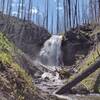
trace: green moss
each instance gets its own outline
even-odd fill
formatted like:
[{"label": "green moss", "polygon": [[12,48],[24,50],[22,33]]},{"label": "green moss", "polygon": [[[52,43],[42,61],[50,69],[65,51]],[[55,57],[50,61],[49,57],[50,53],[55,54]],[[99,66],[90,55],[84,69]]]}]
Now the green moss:
[{"label": "green moss", "polygon": [[[82,85],[83,83],[87,88],[89,90],[92,92],[94,92],[95,91],[96,93],[95,89],[96,88],[99,89],[99,88],[96,83],[98,75],[99,75],[100,71],[100,70],[97,70],[97,71],[93,73],[88,77],[82,81]],[[99,84],[100,84],[100,83],[99,82]],[[95,88],[94,87],[95,85]]]},{"label": "green moss", "polygon": [[1,61],[5,64],[9,64],[10,66],[11,67],[15,70],[20,77],[24,79],[29,86],[32,86],[33,85],[32,80],[32,78],[24,71],[26,70],[24,70],[16,63],[12,60],[12,56],[8,53],[2,52],[0,52],[0,61]]},{"label": "green moss", "polygon": [[97,78],[96,82],[94,86],[94,90],[96,93],[100,93],[100,72]]},{"label": "green moss", "polygon": [[[71,81],[72,80],[84,71],[88,68],[94,63],[95,63],[96,60],[99,56],[98,51],[100,51],[100,48],[99,43],[98,46],[94,49],[96,50],[92,50],[90,54],[85,58],[83,63],[77,68],[78,72],[78,73],[74,75],[71,77],[70,77],[69,81]],[[98,79],[97,78],[100,73],[100,69],[97,70],[86,78],[87,79],[85,79],[80,83],[87,87],[87,89],[91,91],[91,92],[95,92],[93,91],[98,90],[100,92],[100,80],[99,82],[97,86],[96,82]],[[99,76],[99,81],[100,79],[100,78]]]},{"label": "green moss", "polygon": [[11,51],[9,50],[13,50],[13,46],[8,40],[1,32],[0,35],[0,49],[5,49]]},{"label": "green moss", "polygon": [[24,100],[24,93],[25,95],[26,91],[30,91],[33,95],[35,90],[35,89],[33,85],[32,78],[33,77],[29,76],[27,72],[21,67],[13,60],[14,53],[19,49],[16,49],[16,48],[13,44],[9,42],[7,38],[1,33],[0,34],[0,61],[5,65],[9,65],[10,69],[11,69],[15,72],[18,77],[24,81],[23,86],[24,84],[23,88],[21,88],[17,89],[18,100]]}]

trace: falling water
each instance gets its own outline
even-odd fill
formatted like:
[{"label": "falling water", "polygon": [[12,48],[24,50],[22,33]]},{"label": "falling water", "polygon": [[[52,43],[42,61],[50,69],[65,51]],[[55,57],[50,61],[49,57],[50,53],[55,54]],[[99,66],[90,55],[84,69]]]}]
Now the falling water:
[{"label": "falling water", "polygon": [[59,66],[59,65],[61,62],[61,46],[62,36],[56,35],[52,35],[52,37],[45,42],[43,47],[40,52],[40,58],[41,62],[45,65],[54,66]]},{"label": "falling water", "polygon": [[[44,72],[41,76],[39,83],[38,82],[37,86],[44,91],[51,93],[54,91],[60,86],[64,85],[64,81],[60,79],[59,73],[55,71],[57,70],[55,69],[60,69],[60,67],[59,67],[62,61],[61,48],[62,36],[56,35],[52,35],[52,37],[47,40],[44,44],[44,45],[39,54],[39,56],[40,62],[38,62],[43,64],[41,65],[44,65],[49,69],[53,71],[53,74],[52,72],[44,71]],[[47,79],[49,80],[46,80]]]}]

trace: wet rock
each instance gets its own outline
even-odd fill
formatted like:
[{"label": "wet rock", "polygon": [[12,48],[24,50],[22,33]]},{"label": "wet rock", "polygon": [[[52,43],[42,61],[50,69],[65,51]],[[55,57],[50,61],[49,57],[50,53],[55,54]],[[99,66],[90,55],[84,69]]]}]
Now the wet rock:
[{"label": "wet rock", "polygon": [[46,72],[42,74],[41,78],[44,80],[49,80],[56,81],[54,80],[59,79],[59,74],[57,73],[56,72],[54,76],[52,73]]},{"label": "wet rock", "polygon": [[61,79],[65,79],[70,77],[71,75],[70,70],[69,70],[65,68],[62,69],[58,71],[60,72],[58,72]]}]

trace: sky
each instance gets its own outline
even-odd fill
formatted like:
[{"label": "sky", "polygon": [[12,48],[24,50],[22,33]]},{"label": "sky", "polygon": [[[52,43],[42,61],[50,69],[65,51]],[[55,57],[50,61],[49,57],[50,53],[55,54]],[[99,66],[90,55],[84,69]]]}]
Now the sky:
[{"label": "sky", "polygon": [[[57,10],[59,10],[60,16],[60,20],[61,22],[64,17],[63,16],[63,0],[58,0],[60,1],[58,9],[57,6],[57,0],[48,0],[49,2],[49,7],[48,22],[48,27],[50,32],[51,27],[52,13],[53,15],[53,25],[54,29],[53,27],[54,31],[55,34],[56,30],[56,26],[57,20],[56,21],[57,15],[56,17]],[[32,12],[33,16],[32,17],[32,21],[34,18],[34,23],[36,23],[36,15],[38,15],[41,21],[42,19],[43,21],[44,14],[45,16],[45,11],[44,6],[45,8],[45,1],[47,0],[32,0],[33,7],[32,8]],[[13,1],[12,8],[12,16],[17,16],[18,7],[19,1],[20,0],[11,0]],[[82,8],[83,3],[83,1],[85,5],[89,4],[87,2],[90,0],[78,0],[80,1],[79,6],[80,4],[79,8],[80,6],[80,11],[81,13],[83,9],[84,9],[86,8]],[[28,10],[28,4],[29,0],[25,0],[25,5],[24,5]],[[83,14],[80,14],[82,20],[82,16],[81,15]],[[72,0],[73,3],[75,0]],[[63,30],[62,28],[61,32]],[[62,25],[61,27],[63,27]]]}]

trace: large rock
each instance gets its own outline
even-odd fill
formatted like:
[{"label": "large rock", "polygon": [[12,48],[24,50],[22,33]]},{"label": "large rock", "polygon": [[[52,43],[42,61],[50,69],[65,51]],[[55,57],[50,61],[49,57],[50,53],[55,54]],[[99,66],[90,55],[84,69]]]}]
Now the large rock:
[{"label": "large rock", "polygon": [[36,56],[44,42],[50,37],[50,35],[47,30],[34,24],[34,23],[27,21],[18,19],[14,17],[10,17],[6,15],[2,15],[0,12],[0,31],[1,31],[6,34],[6,36],[16,44],[16,46],[26,53],[30,55],[32,57]]},{"label": "large rock", "polygon": [[80,60],[80,58],[85,57],[88,53],[90,49],[91,45],[92,47],[93,41],[91,39],[90,35],[92,34],[93,30],[92,26],[90,25],[86,25],[84,26],[77,27],[75,28],[70,30],[64,34],[64,37],[62,41],[62,47],[63,55],[63,59],[64,65],[69,65],[71,66],[76,63],[77,60]]}]

